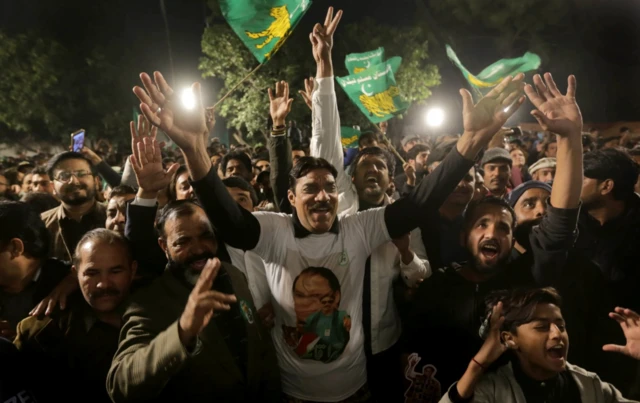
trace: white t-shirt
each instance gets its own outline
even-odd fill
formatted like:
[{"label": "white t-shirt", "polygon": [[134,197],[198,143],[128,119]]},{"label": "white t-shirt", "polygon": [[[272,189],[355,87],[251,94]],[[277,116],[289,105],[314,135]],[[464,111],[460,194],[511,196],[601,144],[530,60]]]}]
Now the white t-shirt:
[{"label": "white t-shirt", "polygon": [[[339,219],[339,235],[329,232],[320,235],[312,234],[304,238],[295,238],[291,215],[268,213],[254,213],[261,226],[260,240],[253,251],[263,258],[266,264],[266,273],[273,298],[276,317],[272,336],[278,355],[284,393],[299,399],[330,402],[343,400],[352,395],[366,383],[366,363],[362,322],[362,301],[365,264],[372,251],[379,245],[390,240],[384,220],[384,208],[376,208]],[[295,299],[293,289],[295,280],[296,286]]]}]

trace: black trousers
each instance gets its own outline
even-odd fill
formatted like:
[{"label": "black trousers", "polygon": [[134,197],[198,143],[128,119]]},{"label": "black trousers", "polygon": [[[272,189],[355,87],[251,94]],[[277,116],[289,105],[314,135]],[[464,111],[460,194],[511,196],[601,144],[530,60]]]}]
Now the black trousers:
[{"label": "black trousers", "polygon": [[369,388],[371,392],[373,402],[386,403],[404,402],[403,366],[401,359],[401,353],[398,342],[394,346],[378,354],[372,355],[367,355],[367,375]]}]

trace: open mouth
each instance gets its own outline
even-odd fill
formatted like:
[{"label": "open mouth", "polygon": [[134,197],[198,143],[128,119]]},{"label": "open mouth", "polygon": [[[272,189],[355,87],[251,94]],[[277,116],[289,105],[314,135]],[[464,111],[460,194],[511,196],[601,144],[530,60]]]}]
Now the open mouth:
[{"label": "open mouth", "polygon": [[500,250],[499,244],[495,241],[491,240],[487,241],[480,246],[480,253],[484,256],[486,260],[493,260],[497,258],[499,254]]},{"label": "open mouth", "polygon": [[203,270],[206,264],[208,259],[200,259],[190,264],[190,267],[194,270],[200,271]]},{"label": "open mouth", "polygon": [[557,361],[564,361],[566,356],[566,348],[563,344],[559,344],[547,349],[547,354],[552,360]]},{"label": "open mouth", "polygon": [[372,184],[378,184],[378,178],[374,176],[369,176],[371,177],[367,177],[365,180],[366,183],[371,185]]}]

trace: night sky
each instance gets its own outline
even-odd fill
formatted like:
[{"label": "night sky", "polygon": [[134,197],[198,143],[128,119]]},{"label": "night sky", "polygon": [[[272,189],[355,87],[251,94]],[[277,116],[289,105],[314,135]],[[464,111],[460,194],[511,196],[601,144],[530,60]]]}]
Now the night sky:
[{"label": "night sky", "polygon": [[[562,88],[566,86],[565,75],[578,72],[578,98],[586,122],[612,122],[622,120],[636,120],[640,104],[640,78],[640,2],[635,0],[567,0],[572,6],[573,10],[564,27],[545,35],[554,50],[566,51],[575,56],[569,63],[558,65],[551,60],[543,60],[543,69],[552,71]],[[139,82],[133,71],[169,71],[169,61],[163,21],[159,1],[145,0],[80,1],[76,0],[45,1],[41,0],[2,0],[0,8],[0,29],[13,33],[35,30],[50,32],[62,43],[101,43],[127,48],[126,60],[111,60],[129,67],[122,74],[130,74],[131,86]],[[196,80],[203,81],[197,68],[200,52],[200,42],[209,9],[202,0],[165,0],[169,22],[175,69],[175,87],[183,87]],[[414,1],[402,0],[344,0],[338,1],[316,0],[297,29],[308,33],[313,24],[323,20],[328,6],[332,5],[346,10],[341,24],[348,24],[366,15],[386,23],[401,25],[414,18]],[[434,90],[434,96],[428,102],[432,105],[441,105],[457,119],[459,103],[457,90],[463,83],[460,74],[444,57],[444,44],[430,42],[431,50],[442,74],[442,85]],[[462,50],[457,49],[458,54],[469,70],[477,73],[485,66],[504,56],[487,47],[481,31],[478,36],[464,41]],[[208,79],[204,84],[205,96],[211,97],[216,83]],[[529,120],[528,110],[521,111],[516,119]],[[387,54],[393,55],[393,49],[387,49]]]}]

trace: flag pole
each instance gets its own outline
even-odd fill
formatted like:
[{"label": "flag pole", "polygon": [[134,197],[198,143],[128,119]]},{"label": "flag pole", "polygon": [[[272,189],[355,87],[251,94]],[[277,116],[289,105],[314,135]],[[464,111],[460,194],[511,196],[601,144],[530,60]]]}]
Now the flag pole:
[{"label": "flag pole", "polygon": [[233,93],[238,87],[248,79],[262,67],[264,63],[261,63],[257,66],[251,71],[239,82],[233,87],[219,100],[211,107],[206,109],[214,109]]},{"label": "flag pole", "polygon": [[384,142],[385,142],[388,147],[392,152],[401,162],[404,165],[406,162],[396,149],[392,144],[386,133],[386,128],[382,129],[382,122],[380,127]]}]

